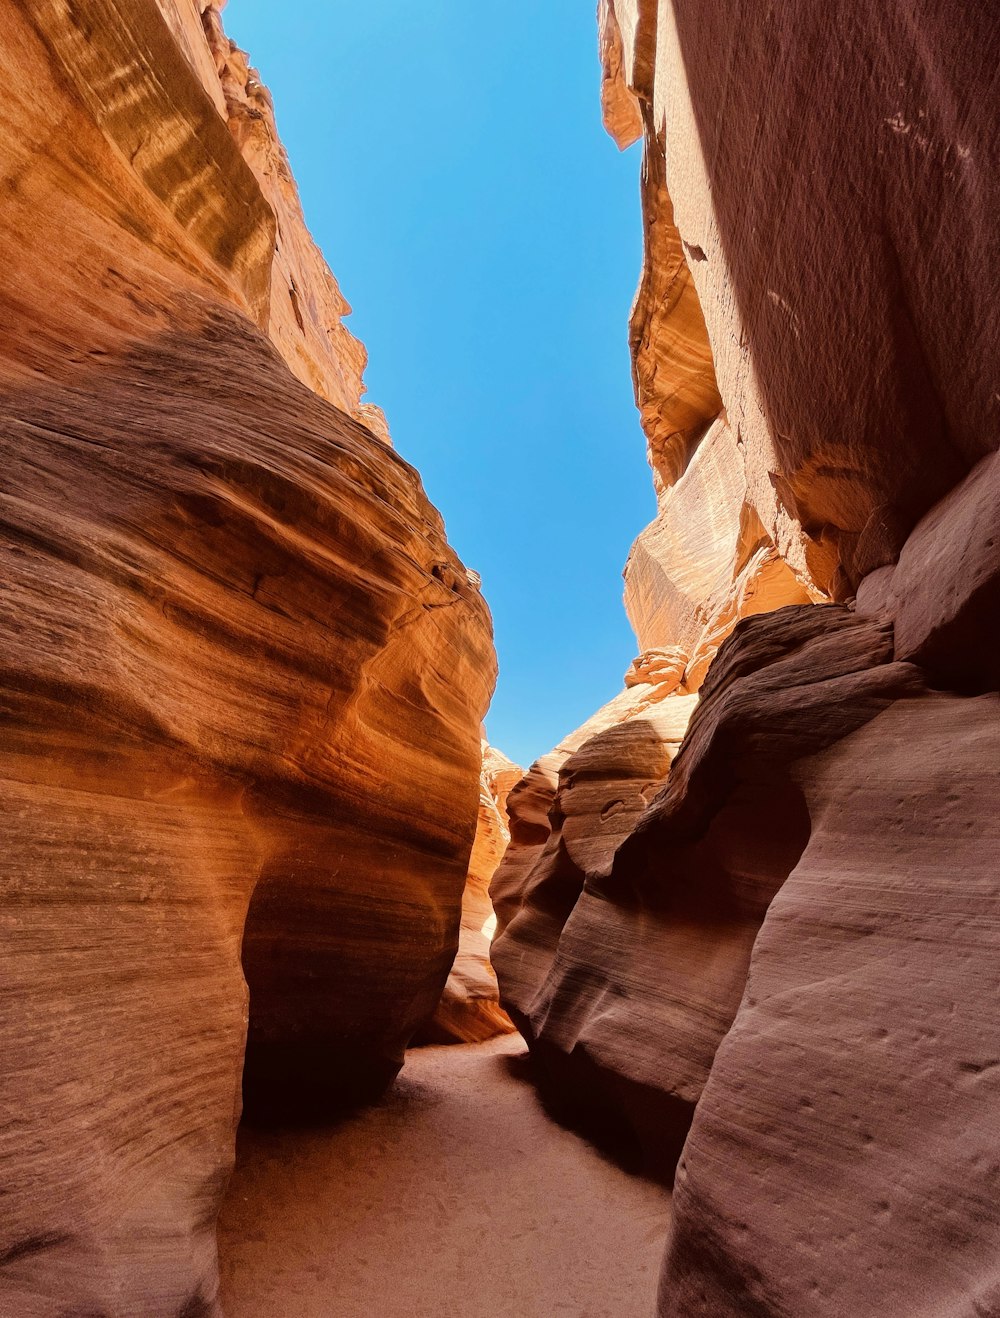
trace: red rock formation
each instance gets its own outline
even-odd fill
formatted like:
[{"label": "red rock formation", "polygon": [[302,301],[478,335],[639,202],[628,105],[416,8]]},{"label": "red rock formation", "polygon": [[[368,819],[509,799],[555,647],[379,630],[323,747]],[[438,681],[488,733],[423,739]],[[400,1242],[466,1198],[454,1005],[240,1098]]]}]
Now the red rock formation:
[{"label": "red rock formation", "polygon": [[363,345],[351,335],[342,320],[351,309],[308,230],[287,155],[277,133],[272,98],[247,56],[224,33],[221,15],[226,0],[156,0],[183,53],[229,127],[231,135],[252,172],[274,216],[275,237],[265,329],[293,373],[319,395],[355,417],[388,443],[388,427],[380,408],[361,401],[364,392],[363,373],[368,358]]},{"label": "red rock formation", "polygon": [[[789,2],[749,16],[732,0],[706,8],[684,0],[604,0],[615,13],[623,47],[622,74],[645,112],[645,172],[662,172],[681,249],[701,304],[723,405],[744,449],[748,488],[764,527],[794,571],[847,595],[866,572],[895,559],[913,523],[994,445],[999,406],[992,371],[997,331],[989,317],[955,315],[958,306],[978,307],[995,283],[998,238],[995,220],[997,37],[991,16],[923,3],[886,14],[880,6],[853,0],[804,16]],[[664,373],[670,379],[688,377],[683,355],[673,354]],[[658,261],[654,234],[647,260]]]},{"label": "red rock formation", "polygon": [[422,1041],[436,1043],[463,1043],[483,1041],[516,1030],[507,1013],[500,1007],[498,982],[490,960],[490,947],[496,920],[489,893],[489,885],[509,842],[507,799],[510,789],[521,779],[523,771],[484,739],[482,743],[482,765],[477,825],[462,902],[462,915],[458,952],[433,1019],[420,1035]]},{"label": "red rock formation", "polygon": [[821,597],[814,584],[802,583],[781,557],[749,499],[740,448],[734,433],[721,416],[705,432],[675,484],[658,483],[658,510],[656,519],[640,533],[631,550],[625,571],[625,604],[642,651],[673,647],[685,656],[683,682],[686,690],[697,690],[717,649],[739,618]]},{"label": "red rock formation", "polygon": [[536,764],[508,795],[512,841],[490,888],[499,928],[491,952],[501,982],[503,1003],[528,1040],[539,1040],[550,1019],[551,997],[562,971],[554,965],[565,923],[580,900],[586,877],[606,871],[618,845],[627,837],[660,783],[683,737],[696,698],[656,700],[657,688],[645,682],[630,687]]},{"label": "red rock formation", "polygon": [[675,1229],[661,1286],[660,1313],[740,1318],[746,1315],[993,1314],[1000,1303],[995,1271],[1000,1175],[997,1165],[997,884],[1000,705],[995,694],[970,699],[937,694],[895,703],[828,751],[794,766],[810,818],[809,844],[771,906],[757,942],[740,1010],[716,1057],[681,1160],[675,1191]]},{"label": "red rock formation", "polygon": [[[619,834],[609,807],[626,796],[614,744],[630,725],[575,734],[572,759],[544,757],[510,795],[512,846],[492,885],[501,925],[493,951],[504,1001],[531,1042],[548,1092],[567,1114],[630,1133],[653,1171],[676,1180],[675,1219],[659,1296],[663,1318],[831,1318],[1000,1312],[994,1265],[999,1174],[990,1150],[1000,1113],[994,1023],[1000,639],[998,323],[991,314],[1000,252],[1000,33],[984,10],[844,4],[806,14],[797,6],[698,5],[684,0],[604,0],[600,8],[608,128],[623,145],[642,129],[646,259],[631,326],[637,394],[659,498],[658,518],[637,540],[626,573],[626,602],[643,651],[628,680],[660,680],[663,711],[694,690],[700,699],[681,748],[645,760],[651,781]],[[609,812],[604,847],[570,848],[561,839],[575,813],[573,760],[587,768],[587,792]]]},{"label": "red rock formation", "polygon": [[[494,672],[488,613],[411,468],[357,420],[361,356],[338,324],[343,306],[298,221],[268,115],[254,129],[285,201],[264,189],[235,141],[196,9],[145,0],[0,1],[0,170],[4,200],[0,240],[0,449],[3,455],[2,848],[5,863],[2,1054],[4,1210],[0,1217],[0,1310],[5,1313],[216,1314],[214,1216],[232,1159],[247,1013],[241,944],[250,988],[249,1098],[275,1096],[299,1112],[372,1090],[396,1071],[409,1035],[433,1012],[454,955],[476,808],[480,727]],[[288,276],[301,292],[302,342],[279,311]],[[323,385],[333,407],[294,376]],[[286,231],[275,258],[275,212]]]},{"label": "red rock formation", "polygon": [[276,217],[276,237],[267,332],[296,376],[322,397],[349,412],[388,442],[388,427],[380,408],[360,401],[364,392],[363,374],[367,359],[366,351],[341,322],[351,310],[306,226],[295,181],[277,132],[272,101],[256,70],[250,67],[248,55],[227,38],[222,27],[220,6],[198,0],[208,43],[214,60],[230,130]]}]

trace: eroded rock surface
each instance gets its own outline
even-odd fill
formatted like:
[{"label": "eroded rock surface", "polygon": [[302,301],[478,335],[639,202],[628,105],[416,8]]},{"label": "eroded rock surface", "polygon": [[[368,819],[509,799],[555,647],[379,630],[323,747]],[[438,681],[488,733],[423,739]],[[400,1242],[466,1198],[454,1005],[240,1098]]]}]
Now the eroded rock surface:
[{"label": "eroded rock surface", "polygon": [[995,1270],[1000,1180],[995,1141],[1000,1095],[995,1005],[998,988],[997,927],[1000,773],[1000,703],[995,693],[971,699],[937,694],[894,703],[846,739],[793,769],[811,820],[807,847],[771,906],[755,947],[742,1004],[715,1060],[683,1154],[675,1188],[676,1227],[661,1285],[661,1313],[741,1318],[748,1314],[993,1314],[1000,1303]]},{"label": "eroded rock surface", "polygon": [[[550,1098],[567,1116],[639,1149],[645,1166],[676,1183],[675,1218],[659,1296],[663,1318],[829,1318],[897,1312],[935,1318],[996,1311],[997,1161],[988,1151],[1000,1114],[996,1058],[998,714],[998,323],[994,315],[1000,245],[1000,33],[985,11],[851,4],[806,15],[796,6],[697,5],[686,0],[602,0],[599,11],[607,127],[621,146],[641,136],[646,255],[630,327],[636,391],[659,508],[629,555],[624,599],[641,647],[622,694],[510,792],[512,845],[492,884],[501,926],[493,949],[503,1000],[533,1047]],[[657,719],[696,704],[682,742],[639,738],[630,699],[655,690]]]},{"label": "eroded rock surface", "polygon": [[484,739],[477,824],[463,899],[458,951],[433,1019],[419,1037],[425,1042],[460,1043],[482,1042],[500,1034],[512,1033],[515,1028],[506,1012],[500,1007],[498,982],[489,957],[496,920],[489,893],[490,883],[510,840],[506,797],[522,776],[523,770]]},{"label": "eroded rock surface", "polygon": [[[232,1159],[248,1013],[241,950],[251,991],[247,1098],[301,1113],[373,1091],[398,1069],[408,1037],[434,1010],[454,955],[476,813],[480,727],[495,672],[488,613],[411,468],[359,421],[362,353],[338,323],[344,306],[300,223],[264,94],[247,79],[252,144],[233,120],[235,51],[221,61],[214,7],[88,0],[72,5],[2,3],[0,130],[0,360],[2,480],[2,749],[3,959],[0,1310],[12,1314],[196,1315],[217,1313],[214,1217]],[[300,292],[301,340],[281,310],[290,278]]]}]

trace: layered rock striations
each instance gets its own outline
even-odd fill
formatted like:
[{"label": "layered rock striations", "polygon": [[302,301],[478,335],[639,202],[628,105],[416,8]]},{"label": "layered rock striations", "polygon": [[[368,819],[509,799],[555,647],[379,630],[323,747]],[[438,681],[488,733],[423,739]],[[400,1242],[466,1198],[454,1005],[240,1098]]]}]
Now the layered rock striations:
[{"label": "layered rock striations", "polygon": [[266,309],[262,309],[262,325],[294,374],[320,396],[361,421],[379,437],[388,442],[388,427],[379,407],[362,401],[367,353],[342,322],[351,309],[306,226],[294,177],[276,128],[272,98],[248,56],[225,34],[221,14],[226,0],[156,0],[159,7],[187,61],[217,108],[273,215],[274,241]]},{"label": "layered rock striations", "polygon": [[996,1311],[997,1170],[996,928],[1000,707],[995,693],[968,698],[937,692],[894,702],[834,746],[792,767],[810,819],[807,844],[764,919],[735,1019],[714,1060],[678,1168],[674,1197],[675,1225],[661,1283],[660,1311],[665,1314],[906,1314],[989,1314]]},{"label": "layered rock striations", "polygon": [[[853,4],[807,15],[791,4],[752,9],[666,0],[603,0],[600,12],[606,122],[621,145],[642,135],[646,255],[631,328],[636,391],[660,506],[626,566],[626,605],[642,649],[621,696],[530,772],[509,796],[512,844],[492,886],[500,923],[493,951],[504,1003],[532,1045],[541,1082],[562,1112],[636,1145],[647,1167],[674,1183],[675,1219],[658,1298],[663,1316],[838,1318],[844,1315],[993,1313],[1000,1305],[994,1272],[999,1166],[989,1150],[1000,1113],[995,1025],[1000,737],[996,449],[1000,443],[996,302],[1000,223],[1000,36],[987,14]],[[659,697],[637,713],[636,692]]]},{"label": "layered rock striations", "polygon": [[488,612],[411,468],[369,429],[360,399],[363,353],[339,322],[345,306],[303,227],[265,94],[220,34],[215,7],[154,0],[3,3],[0,267],[2,731],[3,958],[0,1309],[13,1315],[217,1313],[214,1217],[232,1160],[249,1007],[246,1100],[301,1115],[373,1092],[397,1071],[408,1037],[433,1014],[454,956],[477,809],[481,725],[495,672]]},{"label": "layered rock striations", "polygon": [[490,960],[490,948],[496,920],[489,893],[490,883],[510,840],[507,800],[511,788],[521,779],[523,770],[484,739],[477,824],[462,903],[462,915],[458,951],[435,1015],[420,1037],[430,1043],[467,1043],[483,1041],[516,1030],[507,1013],[500,1007],[498,982]]}]

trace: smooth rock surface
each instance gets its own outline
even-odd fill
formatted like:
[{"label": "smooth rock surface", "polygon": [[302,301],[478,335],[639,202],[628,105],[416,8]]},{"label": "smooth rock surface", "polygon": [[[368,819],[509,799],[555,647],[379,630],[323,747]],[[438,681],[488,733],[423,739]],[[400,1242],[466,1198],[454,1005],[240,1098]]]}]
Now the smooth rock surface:
[{"label": "smooth rock surface", "polygon": [[[658,708],[663,718],[675,710],[682,719],[671,732],[648,721],[622,723],[591,739],[564,763],[551,809],[552,832],[514,893],[502,900],[506,863],[494,882],[501,925],[493,951],[506,1005],[543,1062],[547,1091],[559,1108],[596,1128],[625,1124],[644,1153],[647,1166],[668,1181],[716,1053],[740,1003],[753,942],[769,904],[795,864],[809,836],[809,813],[787,769],[796,757],[827,745],[903,696],[923,690],[918,674],[910,665],[891,663],[891,630],[835,606],[805,606],[743,621],[721,650],[692,715],[693,698],[669,697]],[[630,798],[626,778],[645,778]]]},{"label": "smooth rock surface", "polygon": [[983,459],[972,472],[923,518],[905,544],[897,564],[872,574],[859,587],[858,611],[893,618],[894,646],[897,656],[924,664],[938,684],[965,690],[996,690],[1000,683],[1000,457],[995,454]]},{"label": "smooth rock surface", "polygon": [[899,702],[818,757],[801,761],[794,770],[813,820],[808,845],[768,912],[754,951],[743,1003],[715,1061],[677,1174],[676,1219],[658,1309],[664,1317],[744,1318],[748,1315],[987,1315],[999,1311],[995,1248],[1000,1230],[1000,1166],[995,1145],[1000,1096],[1000,1056],[995,1011],[1000,982],[1000,822],[1000,701],[995,694],[970,700],[941,695]]},{"label": "smooth rock surface", "polygon": [[[922,2],[901,8],[850,0],[805,14],[792,0],[752,9],[732,0],[706,7],[693,0],[603,0],[621,34],[623,74],[644,113],[646,176],[662,176],[687,269],[698,295],[722,404],[744,447],[748,496],[769,536],[797,574],[841,598],[870,570],[893,561],[917,519],[997,443],[1000,409],[995,377],[1000,328],[983,310],[995,297],[1000,238],[996,218],[1000,196],[1000,33],[989,8]],[[686,381],[689,368],[683,352],[666,362],[657,391],[667,398]],[[666,275],[678,267],[664,249],[659,261]],[[648,241],[647,263],[659,248]],[[660,422],[644,420],[648,436]]]}]

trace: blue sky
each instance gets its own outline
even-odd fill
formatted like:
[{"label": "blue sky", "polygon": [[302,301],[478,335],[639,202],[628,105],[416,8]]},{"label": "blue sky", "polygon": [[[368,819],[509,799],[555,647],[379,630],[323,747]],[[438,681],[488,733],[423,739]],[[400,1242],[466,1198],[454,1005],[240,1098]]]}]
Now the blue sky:
[{"label": "blue sky", "polygon": [[621,570],[631,541],[656,510],[632,398],[626,321],[641,257],[637,148],[621,154],[601,129],[594,4],[563,0],[513,7],[495,0],[374,0],[362,5],[316,0],[231,0],[224,14],[229,35],[248,50],[275,98],[278,125],[298,181],[308,224],[355,311],[347,323],[369,349],[368,398],[384,407],[397,451],[417,467],[461,557],[480,573],[494,619],[501,678],[487,724],[491,741],[525,766],[618,691],[636,645],[621,604]]}]

